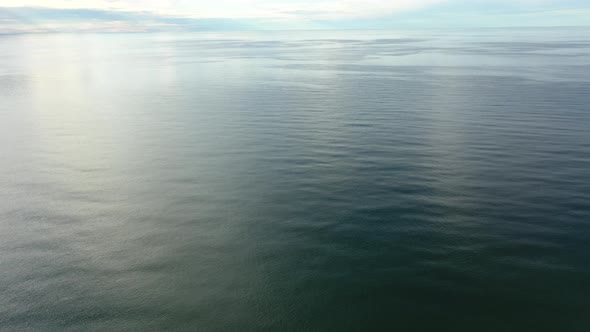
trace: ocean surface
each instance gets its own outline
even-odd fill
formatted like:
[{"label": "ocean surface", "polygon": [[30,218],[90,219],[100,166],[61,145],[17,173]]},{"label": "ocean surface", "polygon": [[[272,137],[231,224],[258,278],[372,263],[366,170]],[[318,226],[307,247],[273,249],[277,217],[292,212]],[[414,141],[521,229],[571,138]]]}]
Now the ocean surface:
[{"label": "ocean surface", "polygon": [[519,331],[590,331],[590,29],[504,29],[417,31],[212,32],[168,34],[52,34],[0,36],[0,331]]}]

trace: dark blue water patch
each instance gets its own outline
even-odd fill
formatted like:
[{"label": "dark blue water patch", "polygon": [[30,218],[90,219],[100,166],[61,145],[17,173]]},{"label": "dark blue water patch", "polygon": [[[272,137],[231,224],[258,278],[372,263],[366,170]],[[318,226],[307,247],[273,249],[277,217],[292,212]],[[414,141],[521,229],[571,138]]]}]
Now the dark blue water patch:
[{"label": "dark blue water patch", "polygon": [[[348,331],[395,329],[406,331],[584,331],[588,329],[590,202],[589,86],[583,61],[564,65],[562,54],[545,54],[543,67],[528,53],[539,47],[582,49],[583,39],[528,36],[516,47],[513,35],[494,34],[498,44],[484,46],[472,38],[431,34],[403,37],[386,32],[357,32],[355,36],[313,36],[302,32],[300,36],[230,34],[211,40],[192,35],[92,36],[26,36],[29,45],[0,64],[0,85],[18,88],[19,93],[6,93],[0,101],[0,250],[3,260],[0,330],[61,330]],[[421,58],[455,44],[471,52],[468,58]],[[377,63],[380,52],[407,52],[394,60],[417,62]],[[23,48],[22,40],[14,37],[14,48]],[[506,48],[520,56],[505,58]],[[409,48],[432,47],[413,54]],[[80,42],[95,45],[80,50]]]}]

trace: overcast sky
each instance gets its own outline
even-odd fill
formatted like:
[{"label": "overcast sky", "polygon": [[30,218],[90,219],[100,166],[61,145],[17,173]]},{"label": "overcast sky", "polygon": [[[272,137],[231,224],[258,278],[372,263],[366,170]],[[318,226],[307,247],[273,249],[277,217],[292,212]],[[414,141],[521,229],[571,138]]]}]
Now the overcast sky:
[{"label": "overcast sky", "polygon": [[485,27],[542,26],[590,26],[590,0],[0,0],[0,33],[58,31],[125,31],[275,29],[364,29],[407,28]]}]

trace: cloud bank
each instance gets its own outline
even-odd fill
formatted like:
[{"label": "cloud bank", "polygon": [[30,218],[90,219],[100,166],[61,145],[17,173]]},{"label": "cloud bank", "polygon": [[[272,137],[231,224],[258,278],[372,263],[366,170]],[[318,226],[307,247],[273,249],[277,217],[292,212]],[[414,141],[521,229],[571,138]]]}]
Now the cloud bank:
[{"label": "cloud bank", "polygon": [[161,0],[3,0],[0,6],[0,33],[31,32],[62,32],[87,31],[110,32],[224,30],[304,29],[359,28],[367,29],[378,28],[401,28],[519,26],[590,26],[590,2],[583,0],[371,0]]}]

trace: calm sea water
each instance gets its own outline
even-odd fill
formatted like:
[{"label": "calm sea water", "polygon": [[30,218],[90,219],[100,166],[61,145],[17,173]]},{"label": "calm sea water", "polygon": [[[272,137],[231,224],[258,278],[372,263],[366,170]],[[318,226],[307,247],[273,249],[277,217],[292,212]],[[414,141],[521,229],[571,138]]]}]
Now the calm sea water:
[{"label": "calm sea water", "polygon": [[379,31],[158,34],[60,34],[0,36],[0,331],[160,331],[590,331],[590,29],[528,29],[412,32]]}]

